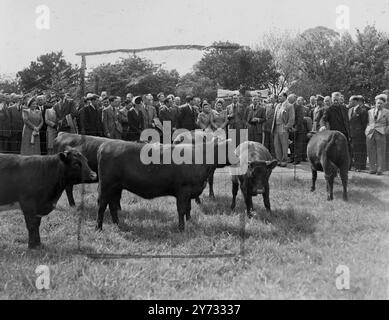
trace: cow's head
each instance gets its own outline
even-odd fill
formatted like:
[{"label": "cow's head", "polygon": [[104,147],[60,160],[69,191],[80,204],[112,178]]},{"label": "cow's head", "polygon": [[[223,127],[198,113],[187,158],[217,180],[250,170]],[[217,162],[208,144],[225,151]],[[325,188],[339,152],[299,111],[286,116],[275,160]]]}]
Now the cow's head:
[{"label": "cow's head", "polygon": [[67,150],[58,154],[59,157],[65,166],[65,178],[67,183],[72,184],[76,184],[84,182],[95,182],[97,179],[97,174],[91,170],[87,162],[87,159],[77,150],[72,148],[68,148]]},{"label": "cow's head", "polygon": [[247,179],[247,192],[253,196],[265,193],[265,187],[267,186],[269,178],[273,169],[277,166],[277,160],[273,160],[271,161],[259,161],[249,162],[247,171],[246,175]]}]

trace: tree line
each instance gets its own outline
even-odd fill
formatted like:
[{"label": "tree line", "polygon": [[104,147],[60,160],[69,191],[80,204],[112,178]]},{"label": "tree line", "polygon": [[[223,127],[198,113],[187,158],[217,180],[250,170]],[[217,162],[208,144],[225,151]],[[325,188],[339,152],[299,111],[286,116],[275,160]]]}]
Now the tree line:
[{"label": "tree line", "polygon": [[[275,31],[264,34],[259,44],[254,48],[242,46],[238,43],[224,42],[215,42],[212,47],[206,50],[201,60],[194,65],[192,72],[180,76],[176,70],[166,70],[149,60],[136,56],[125,58],[113,63],[101,64],[89,73],[86,80],[86,92],[108,91],[112,95],[124,96],[128,92],[136,94],[167,92],[182,96],[190,94],[213,100],[215,99],[218,88],[233,90],[245,88],[250,89],[267,89],[276,94],[285,91],[292,91],[298,95],[307,96],[335,91],[341,91],[346,97],[356,93],[369,99],[389,87],[389,55],[388,34],[368,25],[362,30],[356,30],[355,35],[348,32],[341,34],[326,27],[315,27],[296,34],[286,31]],[[18,72],[15,80],[0,80],[0,89],[6,92],[20,90],[24,93],[36,90],[60,92],[66,91],[75,96],[78,94],[80,75],[79,68],[66,61],[61,51],[42,55],[28,67]]]}]

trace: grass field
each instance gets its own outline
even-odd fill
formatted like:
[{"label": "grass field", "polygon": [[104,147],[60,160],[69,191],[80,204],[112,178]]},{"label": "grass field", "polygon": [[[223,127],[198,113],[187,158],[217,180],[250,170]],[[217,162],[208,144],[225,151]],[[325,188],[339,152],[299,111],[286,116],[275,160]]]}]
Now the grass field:
[{"label": "grass field", "polygon": [[[245,256],[241,258],[94,260],[80,253],[77,248],[78,213],[70,209],[63,195],[56,210],[42,220],[41,235],[44,248],[37,251],[27,251],[27,232],[22,214],[16,210],[0,212],[0,299],[267,299],[271,298],[302,299],[386,299],[388,294],[389,260],[389,178],[350,172],[349,194],[350,202],[342,202],[341,186],[337,178],[333,202],[327,202],[323,174],[319,175],[316,193],[310,194],[310,173],[304,165],[297,172],[297,180],[293,180],[293,170],[276,168],[270,179],[273,214],[271,224],[265,224],[258,218],[246,221]],[[202,205],[192,204],[192,221],[186,224],[186,231],[179,234],[174,198],[163,198],[147,201],[125,192],[122,201],[123,212],[120,217],[130,227],[124,232],[112,225],[107,211],[103,232],[95,232],[96,198],[96,185],[86,186],[85,209],[83,215],[81,239],[82,252],[101,253],[158,254],[203,254],[238,253],[240,249],[240,212],[245,209],[242,197],[239,193],[236,212],[230,213],[231,187],[227,171],[217,173],[215,180],[216,201],[209,200],[205,189]],[[50,269],[50,290],[40,291],[35,288],[36,275],[35,270],[38,265],[47,265]],[[346,265],[350,271],[350,289],[341,291],[336,288],[336,267]],[[262,198],[256,197],[253,203],[259,215],[263,209]],[[76,201],[80,204],[80,186],[76,193]]]}]

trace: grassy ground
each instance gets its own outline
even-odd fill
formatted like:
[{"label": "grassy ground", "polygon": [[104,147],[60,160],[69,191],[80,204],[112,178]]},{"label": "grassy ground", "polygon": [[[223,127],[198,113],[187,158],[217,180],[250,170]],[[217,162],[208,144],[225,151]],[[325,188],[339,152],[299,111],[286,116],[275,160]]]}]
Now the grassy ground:
[{"label": "grassy ground", "polygon": [[[258,218],[246,221],[245,258],[183,259],[91,260],[77,251],[77,233],[78,213],[69,209],[65,197],[61,198],[57,209],[42,221],[41,234],[45,247],[38,251],[27,251],[27,233],[22,215],[18,210],[0,212],[0,299],[261,299],[266,298],[307,299],[387,299],[389,256],[389,178],[350,173],[349,196],[350,200],[347,204],[341,200],[341,186],[338,180],[335,186],[335,201],[327,203],[323,175],[319,175],[316,193],[310,194],[310,174],[304,166],[297,171],[297,180],[293,180],[293,170],[277,168],[271,178],[271,200],[273,211],[272,224],[266,225]],[[211,201],[203,194],[203,205],[192,204],[192,221],[187,224],[184,234],[177,231],[177,216],[174,198],[163,198],[147,201],[125,192],[122,202],[123,212],[120,217],[130,226],[127,231],[119,231],[113,226],[107,211],[103,233],[94,231],[96,208],[96,185],[88,185],[83,218],[81,243],[83,252],[102,253],[159,254],[193,254],[234,253],[240,250],[240,213],[245,207],[240,193],[236,213],[229,210],[231,186],[227,172],[218,172],[215,180],[217,201]],[[48,265],[51,273],[51,290],[38,291],[35,287],[37,265]],[[346,265],[350,271],[350,290],[340,291],[335,287],[337,265]],[[262,198],[256,198],[254,204],[259,214],[263,209]],[[80,202],[79,188],[75,199]]]}]

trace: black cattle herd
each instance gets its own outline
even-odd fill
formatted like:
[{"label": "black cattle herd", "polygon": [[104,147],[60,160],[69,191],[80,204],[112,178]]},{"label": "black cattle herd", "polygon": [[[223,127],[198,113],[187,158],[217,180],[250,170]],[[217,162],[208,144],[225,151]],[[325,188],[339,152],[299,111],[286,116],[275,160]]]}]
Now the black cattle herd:
[{"label": "black cattle herd", "polygon": [[[192,131],[189,136],[204,135],[202,146],[197,143],[180,143],[176,141],[171,144],[140,142],[133,142],[61,132],[54,141],[55,154],[43,156],[39,155],[27,156],[8,154],[0,154],[0,207],[18,202],[24,215],[29,237],[28,246],[34,248],[40,246],[39,228],[42,217],[48,215],[55,207],[65,189],[70,206],[76,205],[72,194],[74,184],[98,182],[98,200],[97,229],[102,229],[104,213],[108,205],[113,223],[119,224],[118,212],[121,208],[120,202],[123,190],[127,190],[145,199],[167,196],[172,196],[176,198],[179,231],[184,231],[185,221],[190,219],[191,199],[198,199],[205,188],[208,180],[212,182],[215,169],[226,166],[236,167],[241,165],[244,151],[247,167],[243,172],[231,171],[232,195],[231,209],[235,209],[236,197],[240,186],[247,209],[247,215],[251,218],[253,208],[252,197],[262,193],[266,213],[262,219],[270,221],[271,211],[269,196],[269,178],[273,169],[277,166],[277,162],[263,145],[257,142],[247,141],[240,144],[236,150],[230,139],[221,139],[201,131]],[[312,167],[313,192],[318,171],[324,171],[327,182],[328,200],[333,200],[333,181],[339,168],[344,188],[344,199],[347,200],[347,175],[350,164],[347,141],[341,132],[327,130],[314,135],[308,145],[307,155]],[[181,154],[188,151],[192,155],[192,159],[203,159],[203,162],[172,163],[144,164],[141,155],[145,147],[159,154],[161,160],[175,153]],[[207,157],[204,146],[213,148],[213,161],[204,161]],[[235,163],[227,156],[232,147],[236,156]],[[225,157],[220,157],[220,153],[225,153]],[[214,138],[206,139],[210,135]]]}]

